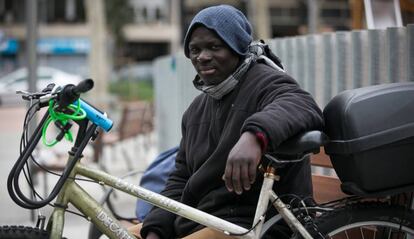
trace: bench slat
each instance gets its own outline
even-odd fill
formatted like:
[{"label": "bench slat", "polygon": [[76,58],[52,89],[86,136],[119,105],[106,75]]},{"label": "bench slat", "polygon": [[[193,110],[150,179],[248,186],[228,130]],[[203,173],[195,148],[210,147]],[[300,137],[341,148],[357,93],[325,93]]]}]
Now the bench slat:
[{"label": "bench slat", "polygon": [[94,148],[94,161],[98,161],[101,156],[102,152],[104,146],[113,146],[118,143],[128,139],[136,137],[139,135],[148,133],[152,131],[153,125],[153,113],[152,104],[148,102],[144,101],[136,101],[132,102],[123,103],[121,116],[117,129],[113,130],[106,134],[100,134],[98,138],[95,141],[93,146]]},{"label": "bench slat", "polygon": [[[313,185],[314,198],[317,203],[322,203],[331,201],[339,199],[348,196],[340,190],[341,181],[335,176],[331,176],[313,173],[312,177]],[[313,155],[311,157],[311,165],[324,168],[333,169],[331,161],[328,155],[326,155],[323,147],[321,147],[319,154]]]},{"label": "bench slat", "polygon": [[313,184],[314,198],[317,203],[322,203],[327,202],[345,197],[345,196],[348,196],[342,192],[340,188],[340,182],[338,178],[330,176],[318,175],[312,175]]},{"label": "bench slat", "polygon": [[333,168],[331,161],[328,155],[326,155],[323,147],[321,147],[320,152],[319,154],[315,154],[311,156],[311,164],[314,166],[316,166],[328,168]]}]

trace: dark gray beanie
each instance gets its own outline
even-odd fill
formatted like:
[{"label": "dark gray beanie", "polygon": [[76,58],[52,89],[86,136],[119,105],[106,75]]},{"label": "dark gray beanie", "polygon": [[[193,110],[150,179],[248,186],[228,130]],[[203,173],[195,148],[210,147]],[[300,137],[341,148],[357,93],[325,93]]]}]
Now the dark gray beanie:
[{"label": "dark gray beanie", "polygon": [[237,9],[228,5],[219,5],[206,8],[200,11],[193,19],[187,31],[184,41],[184,50],[185,56],[189,57],[189,43],[193,29],[200,24],[211,30],[214,30],[225,43],[235,52],[240,55],[246,55],[248,47],[252,40],[252,31],[251,26],[245,15]]}]

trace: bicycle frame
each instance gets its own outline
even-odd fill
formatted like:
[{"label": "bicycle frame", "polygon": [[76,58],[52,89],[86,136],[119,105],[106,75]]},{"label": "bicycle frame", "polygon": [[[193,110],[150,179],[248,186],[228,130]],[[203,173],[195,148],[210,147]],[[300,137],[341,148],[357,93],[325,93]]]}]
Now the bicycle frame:
[{"label": "bicycle frame", "polygon": [[[45,206],[55,198],[54,209],[48,222],[47,229],[51,239],[62,239],[64,224],[64,214],[69,203],[73,205],[106,235],[111,238],[125,239],[134,238],[116,219],[91,196],[75,182],[76,176],[80,175],[99,183],[121,191],[143,200],[151,204],[193,221],[229,235],[239,235],[239,238],[253,239],[258,238],[274,223],[281,218],[290,226],[295,233],[292,237],[296,238],[298,232],[306,239],[313,238],[297,219],[292,212],[299,209],[289,209],[275,193],[272,189],[274,182],[277,178],[274,167],[270,166],[265,169],[264,178],[251,231],[247,229],[191,207],[140,187],[102,171],[86,167],[80,163],[81,154],[89,141],[98,135],[97,126],[109,131],[113,123],[101,112],[84,102],[78,101],[86,111],[87,117],[77,122],[79,126],[77,138],[74,145],[69,153],[69,159],[66,167],[50,195],[44,199],[36,200],[28,199],[20,189],[19,184],[19,176],[40,138],[41,126],[45,123],[48,116],[46,112],[40,124],[28,142],[11,171],[8,178],[8,188],[10,196],[18,205],[28,209],[35,209]],[[342,220],[338,225],[331,224],[334,228],[321,230],[314,224],[316,232],[323,236],[324,234],[335,233],[334,229],[343,229],[349,221],[356,218],[352,226],[376,226],[375,220],[381,221],[378,226],[386,225],[392,228],[404,228],[403,233],[414,231],[414,212],[408,212],[400,208],[382,207],[377,201],[373,204],[366,204],[365,199],[361,196],[363,204],[359,204],[362,210],[367,205],[373,207],[363,211],[368,214],[360,218],[345,210],[332,208],[323,210],[336,212],[329,215],[324,219],[334,219],[333,215]],[[63,103],[73,102],[73,97],[77,96],[77,92],[85,92],[93,85],[90,81],[76,86],[71,86],[62,90],[62,95],[54,94],[28,94],[24,96],[28,99],[38,99],[40,108],[45,107],[45,103],[54,97],[58,97]],[[302,147],[295,148],[302,153],[314,152],[328,140],[317,134],[318,139],[304,140]],[[280,214],[264,222],[264,216],[270,200]],[[398,209],[398,214],[386,213],[372,216],[372,210],[378,209],[382,213],[383,209]],[[43,231],[44,216],[39,215],[39,221],[42,225],[39,229]],[[300,135],[300,139],[307,138],[308,134]],[[278,163],[278,159],[270,157],[271,161]],[[386,191],[387,200],[392,195]],[[343,202],[348,203],[349,199],[345,198]],[[26,142],[26,137],[22,137],[22,141]],[[384,220],[377,218],[386,216]],[[287,147],[292,145],[287,142]],[[3,229],[10,228],[6,225]],[[324,227],[328,224],[320,224]],[[346,204],[343,208],[348,209]],[[27,125],[25,119],[25,130]],[[66,132],[63,128],[62,133]],[[356,209],[349,207],[352,210]]]},{"label": "bicycle frame", "polygon": [[[40,138],[41,125],[37,128],[35,136],[31,137],[29,145],[24,149],[24,154],[19,157],[17,166],[15,165],[8,179],[10,194],[16,203],[26,208],[38,208],[44,206],[56,197],[52,214],[47,226],[51,239],[62,239],[64,224],[64,214],[69,203],[76,207],[79,211],[95,224],[100,231],[111,238],[126,239],[135,237],[121,226],[120,222],[116,219],[91,196],[75,182],[76,177],[80,175],[99,183],[126,193],[143,200],[157,207],[161,208],[210,228],[220,231],[228,235],[239,235],[239,238],[251,239],[258,238],[261,234],[264,223],[264,216],[270,200],[283,218],[292,229],[301,233],[303,237],[307,239],[312,238],[288,208],[272,190],[273,184],[276,179],[275,169],[269,166],[266,170],[258,202],[252,231],[202,211],[130,183],[122,179],[99,170],[86,167],[80,163],[81,154],[89,141],[98,134],[96,130],[98,126],[107,131],[112,127],[112,121],[107,118],[105,113],[99,111],[87,103],[79,99],[79,103],[86,112],[86,118],[77,122],[79,126],[78,132],[74,146],[69,153],[69,158],[64,172],[49,197],[40,201],[34,201],[27,198],[22,194],[18,186],[18,180],[22,167],[27,161],[30,155]],[[78,86],[62,90],[72,98],[74,89],[82,92],[91,86],[91,82],[86,81]],[[44,118],[42,125],[48,116],[46,111]],[[45,97],[49,100],[53,95]],[[72,102],[73,99],[65,101]],[[92,125],[88,126],[91,121]]]},{"label": "bicycle frame", "polygon": [[[73,179],[75,176],[80,175],[93,180],[141,199],[175,214],[189,219],[206,226],[228,234],[239,234],[248,233],[239,238],[251,239],[259,237],[262,227],[264,219],[261,215],[266,211],[270,197],[276,208],[289,225],[296,229],[306,238],[312,238],[283,203],[272,190],[273,182],[275,178],[274,174],[269,172],[265,173],[265,180],[263,184],[253,225],[259,224],[254,230],[247,233],[247,229],[191,207],[130,183],[122,179],[96,169],[86,167],[80,163],[77,163],[70,175],[72,179],[68,179],[65,183],[55,202],[56,206],[48,223],[48,228],[50,232],[50,238],[54,239],[62,237],[64,225],[64,214],[68,204],[71,203],[101,230],[106,235],[110,238],[127,239],[135,237],[122,227],[119,221],[113,217],[109,211],[104,208],[91,196],[78,185]],[[69,161],[74,158],[70,157]]]}]

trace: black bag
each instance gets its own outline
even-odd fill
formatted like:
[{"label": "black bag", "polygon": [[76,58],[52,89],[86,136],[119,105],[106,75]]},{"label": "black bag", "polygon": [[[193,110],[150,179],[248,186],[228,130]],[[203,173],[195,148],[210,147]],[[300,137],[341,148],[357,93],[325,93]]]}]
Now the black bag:
[{"label": "black bag", "polygon": [[278,57],[272,52],[270,48],[264,41],[265,40],[259,40],[259,41],[251,43],[249,47],[249,52],[257,53],[255,54],[259,56],[257,62],[268,64],[266,63],[270,63],[265,61],[267,59],[260,56],[264,56],[266,57],[278,67],[275,68],[280,68],[280,70],[284,71],[284,68],[281,61],[279,57]]}]

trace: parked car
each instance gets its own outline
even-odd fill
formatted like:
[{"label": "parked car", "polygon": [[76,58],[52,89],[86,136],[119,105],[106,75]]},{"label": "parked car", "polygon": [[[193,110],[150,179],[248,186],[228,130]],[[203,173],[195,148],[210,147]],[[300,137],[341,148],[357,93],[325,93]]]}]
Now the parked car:
[{"label": "parked car", "polygon": [[[55,83],[57,85],[75,84],[79,83],[82,79],[79,75],[70,74],[61,70],[49,67],[39,66],[37,69],[37,90],[41,90],[51,83]],[[14,93],[19,90],[28,91],[28,71],[26,67],[19,69],[0,78],[0,94],[7,94]]]}]

